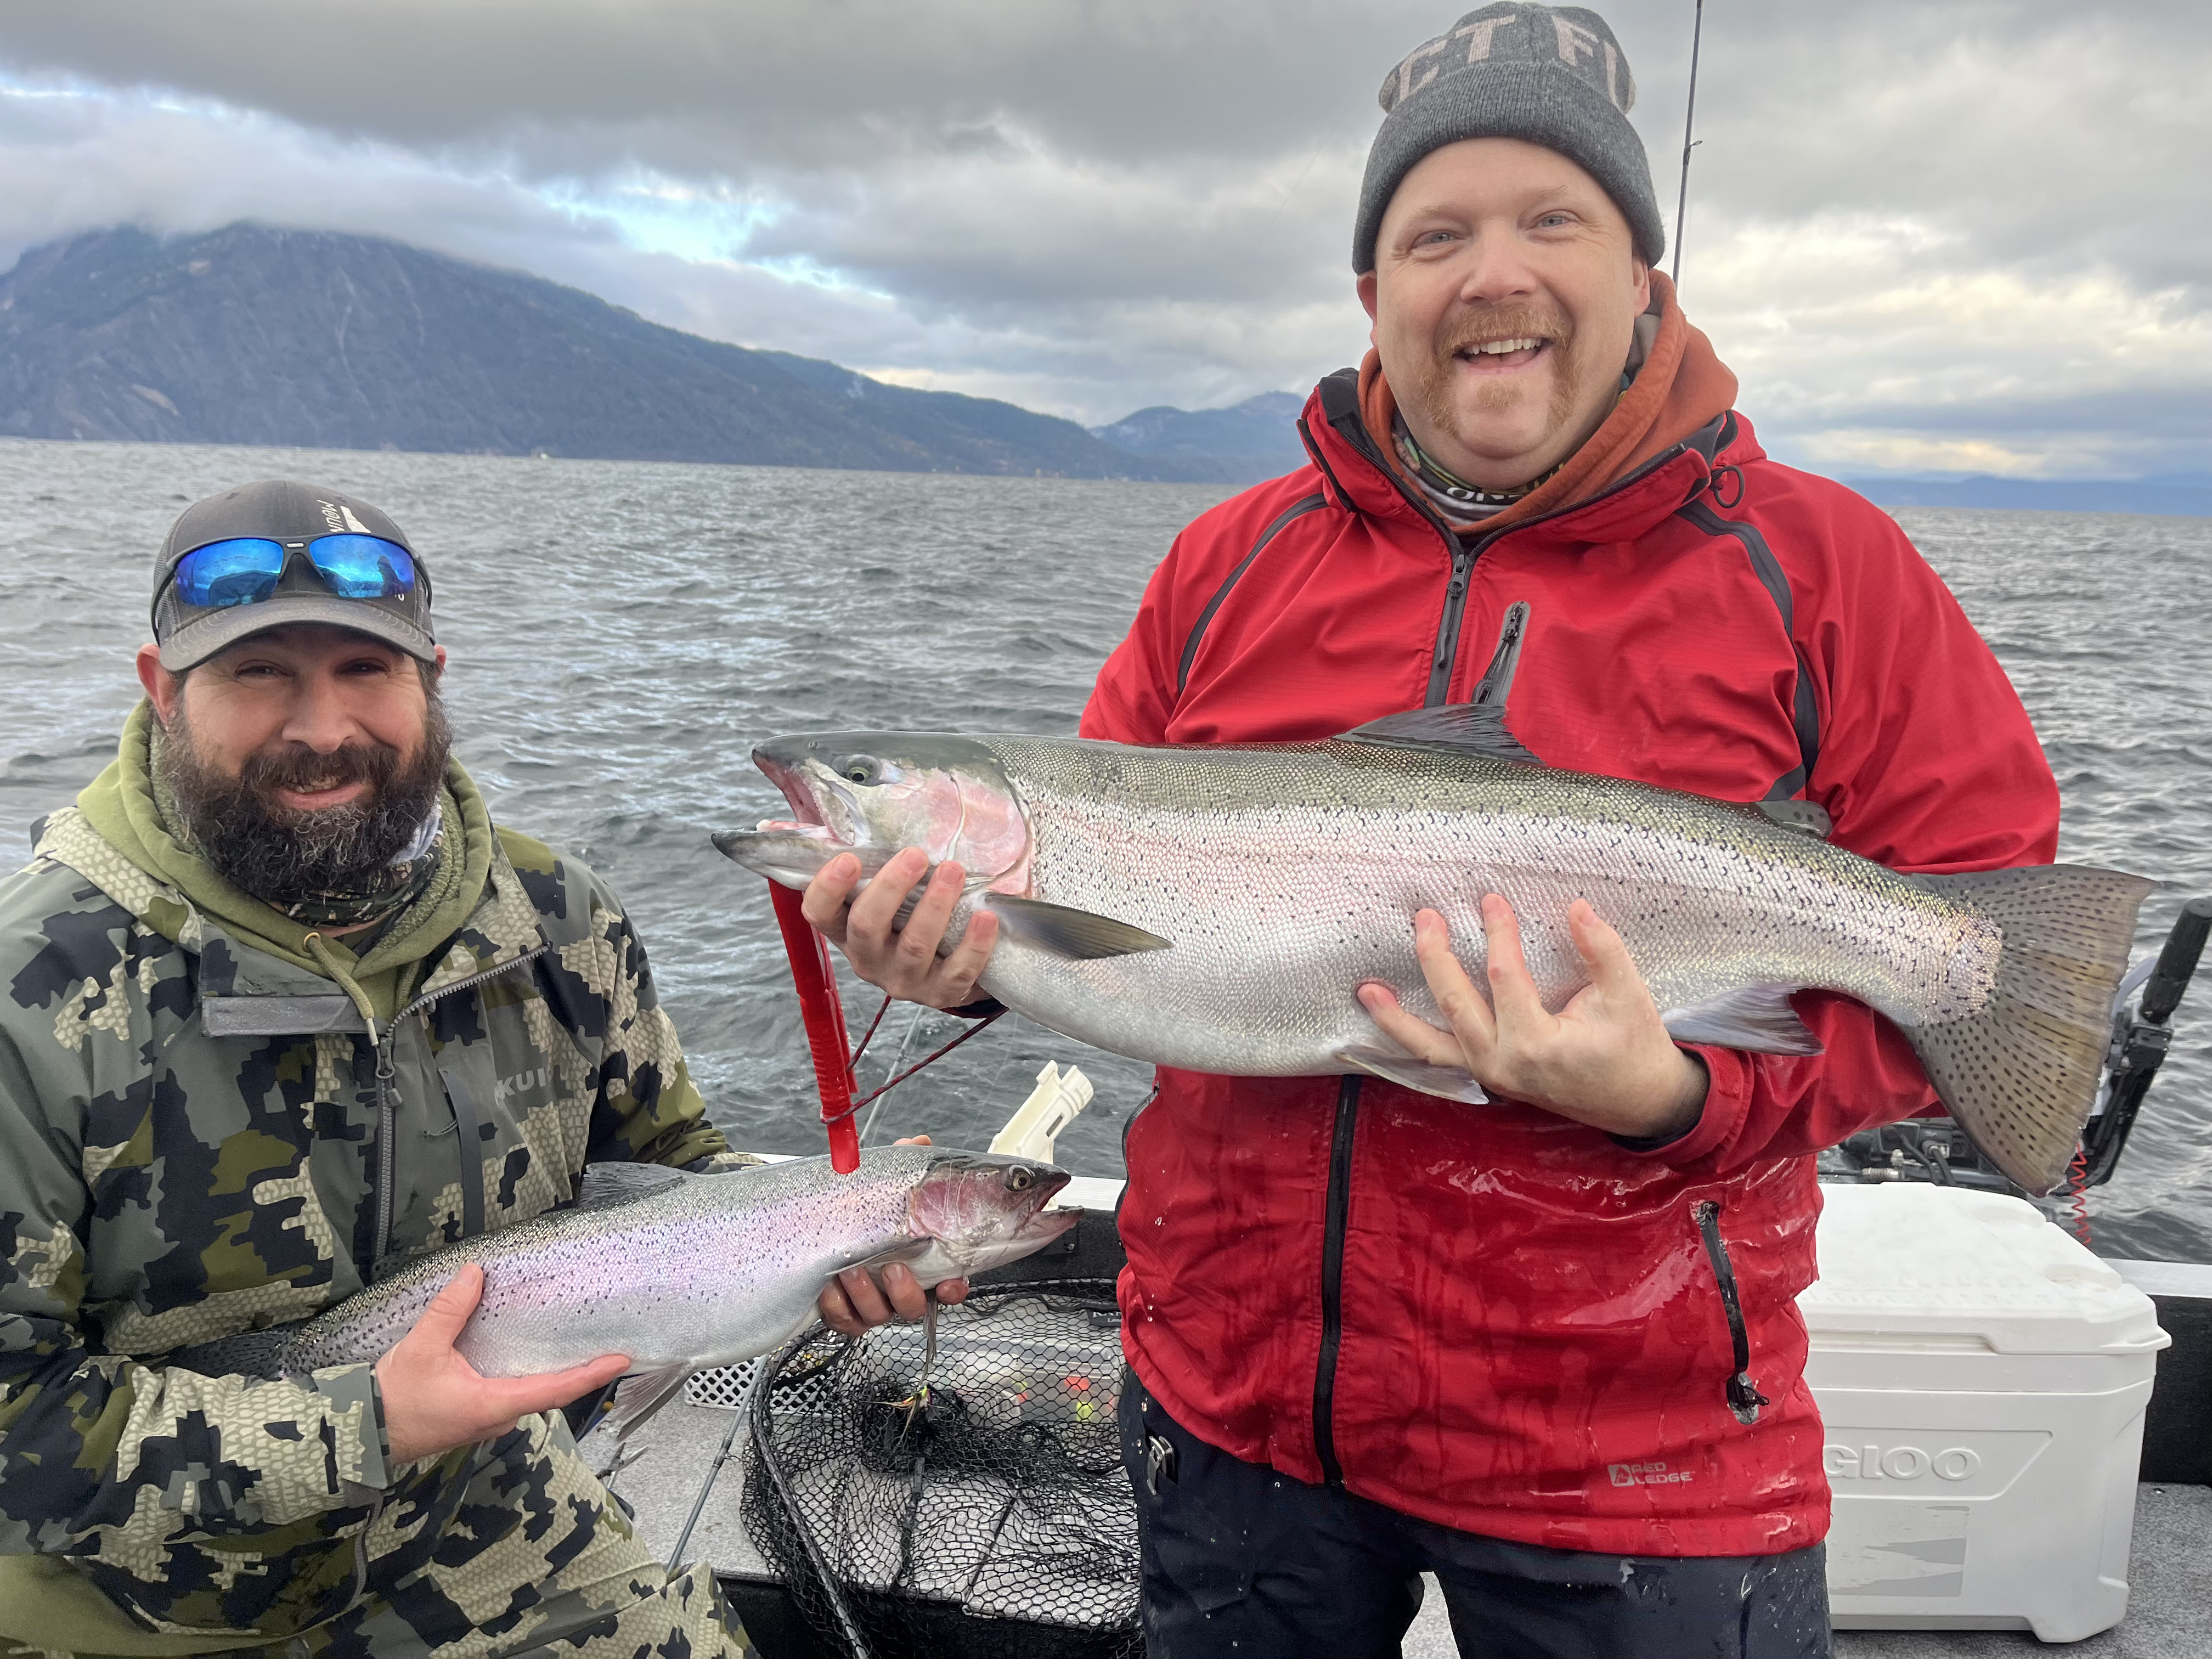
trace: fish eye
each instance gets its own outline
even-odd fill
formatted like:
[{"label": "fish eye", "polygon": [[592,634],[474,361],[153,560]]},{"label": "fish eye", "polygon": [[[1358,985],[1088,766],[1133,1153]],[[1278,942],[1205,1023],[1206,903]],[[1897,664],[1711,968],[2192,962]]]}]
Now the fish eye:
[{"label": "fish eye", "polygon": [[872,758],[864,756],[851,756],[839,763],[837,769],[845,779],[857,785],[870,786],[879,781],[882,775],[879,764]]},{"label": "fish eye", "polygon": [[1033,1185],[1036,1178],[1034,1173],[1027,1168],[1018,1167],[1007,1171],[1006,1183],[1009,1189],[1017,1192],[1024,1191]]}]

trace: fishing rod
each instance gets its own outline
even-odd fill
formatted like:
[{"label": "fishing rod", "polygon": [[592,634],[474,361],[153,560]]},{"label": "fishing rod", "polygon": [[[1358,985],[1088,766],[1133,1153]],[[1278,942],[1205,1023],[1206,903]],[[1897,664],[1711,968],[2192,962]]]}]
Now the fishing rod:
[{"label": "fishing rod", "polygon": [[1692,151],[1698,142],[1693,137],[1695,99],[1702,29],[1703,0],[1696,0],[1692,47],[1686,112],[1684,147],[1682,150],[1673,260],[1669,277],[1678,289],[1683,245],[1688,179]]}]

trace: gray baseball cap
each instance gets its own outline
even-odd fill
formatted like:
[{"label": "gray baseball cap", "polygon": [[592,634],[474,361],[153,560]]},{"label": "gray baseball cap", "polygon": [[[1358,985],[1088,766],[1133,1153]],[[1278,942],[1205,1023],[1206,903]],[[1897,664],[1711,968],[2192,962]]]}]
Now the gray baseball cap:
[{"label": "gray baseball cap", "polygon": [[[395,522],[373,506],[341,492],[295,481],[274,479],[245,484],[190,506],[169,531],[155,563],[152,623],[162,667],[174,672],[198,665],[240,640],[274,628],[301,623],[325,623],[374,636],[427,663],[436,660],[429,576],[420,557]],[[198,549],[234,538],[258,538],[279,543],[289,556],[275,591],[264,600],[217,607],[186,604],[173,581],[179,562]],[[331,590],[308,556],[308,544],[321,537],[350,535],[375,537],[405,550],[416,574],[410,592],[387,598],[348,599]]]},{"label": "gray baseball cap", "polygon": [[1506,1],[1468,12],[1449,31],[1419,46],[1389,72],[1378,95],[1386,117],[1370,147],[1355,225],[1352,268],[1360,275],[1374,269],[1379,227],[1390,199],[1407,173],[1429,153],[1452,143],[1480,137],[1516,137],[1556,150],[1589,171],[1620,209],[1632,228],[1638,256],[1649,265],[1657,265],[1666,242],[1646,151],[1627,117],[1636,96],[1632,75],[1611,28],[1595,10]]}]

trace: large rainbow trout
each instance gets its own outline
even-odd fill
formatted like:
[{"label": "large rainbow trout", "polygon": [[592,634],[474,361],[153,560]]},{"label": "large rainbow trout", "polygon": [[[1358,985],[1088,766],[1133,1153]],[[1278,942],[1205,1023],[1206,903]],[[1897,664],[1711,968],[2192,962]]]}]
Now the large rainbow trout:
[{"label": "large rainbow trout", "polygon": [[464,1263],[478,1263],[486,1276],[481,1301],[454,1346],[483,1376],[510,1376],[555,1372],[612,1352],[629,1354],[635,1369],[618,1389],[609,1425],[625,1437],[691,1373],[768,1353],[813,1322],[816,1297],[837,1271],[904,1261],[925,1287],[1021,1259],[1064,1234],[1081,1212],[1044,1208],[1069,1178],[1062,1170],[1029,1159],[927,1146],[869,1147],[856,1173],[838,1176],[822,1156],[708,1176],[628,1163],[587,1166],[578,1203],[400,1263],[375,1283],[313,1318],[181,1350],[170,1362],[207,1373],[282,1376],[379,1359],[401,1339]]},{"label": "large rainbow trout", "polygon": [[999,914],[1002,934],[981,985],[1006,1006],[1066,1036],[1158,1065],[1238,1076],[1364,1073],[1469,1103],[1485,1099],[1471,1075],[1414,1060],[1382,1035],[1354,996],[1363,981],[1383,981],[1412,1012],[1438,1018],[1413,951],[1412,915],[1424,906],[1441,911],[1469,972],[1482,983],[1481,895],[1499,891],[1519,914],[1528,967],[1554,1010],[1586,982],[1566,927],[1568,905],[1583,896],[1621,933],[1676,1038],[1773,1054],[1818,1052],[1787,998],[1813,988],[1858,998],[1902,1028],[1944,1103],[1999,1169],[2026,1188],[2045,1193],[2063,1178],[2094,1098],[2137,909],[2152,883],[2100,868],[2050,866],[1948,876],[1900,874],[1741,805],[1626,781],[1546,769],[1505,731],[1495,708],[1457,706],[1391,717],[1334,740],[1281,745],[1155,748],[1022,736],[843,733],[776,738],[754,752],[796,815],[714,840],[732,859],[798,887],[841,851],[857,850],[869,872],[908,845],[969,872],[951,937],[979,905]]}]

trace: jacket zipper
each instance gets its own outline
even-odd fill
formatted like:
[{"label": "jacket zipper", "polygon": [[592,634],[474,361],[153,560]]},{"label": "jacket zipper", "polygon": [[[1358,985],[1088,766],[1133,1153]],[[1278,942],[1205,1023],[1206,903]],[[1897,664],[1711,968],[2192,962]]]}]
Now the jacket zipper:
[{"label": "jacket zipper", "polygon": [[1515,672],[1531,609],[1528,601],[1515,601],[1505,612],[1492,658],[1469,699],[1471,706],[1504,705]]},{"label": "jacket zipper", "polygon": [[1692,1214],[1702,1238],[1710,1267],[1715,1276],[1731,1338],[1733,1372],[1725,1388],[1725,1397],[1732,1413],[1741,1425],[1750,1426],[1757,1422],[1760,1408],[1771,1402],[1759,1390],[1748,1373],[1750,1348],[1737,1281],[1719,1225],[1720,1204],[1706,1199],[1692,1203]]},{"label": "jacket zipper", "polygon": [[[1439,532],[1450,556],[1451,569],[1444,609],[1439,624],[1425,707],[1439,707],[1446,699],[1451,670],[1455,661],[1473,567],[1480,556],[1504,536],[1547,522],[1631,488],[1691,447],[1679,442],[1593,496],[1467,541],[1399,478],[1370,438],[1355,407],[1346,420],[1333,420],[1328,423],[1348,445],[1382,476],[1397,493]],[[1735,436],[1732,420],[1721,434],[1715,454]],[[1319,448],[1306,434],[1307,447],[1319,465]]]},{"label": "jacket zipper", "polygon": [[1322,1328],[1314,1394],[1313,1424],[1315,1448],[1326,1484],[1341,1487],[1344,1478],[1334,1444],[1333,1423],[1334,1385],[1341,1338],[1343,1256],[1347,1224],[1353,1147],[1362,1079],[1348,1075],[1341,1078],[1333,1131],[1326,1199],[1322,1279]]},{"label": "jacket zipper", "polygon": [[392,1054],[401,1021],[419,1013],[448,995],[474,988],[538,958],[552,948],[549,944],[448,984],[410,1003],[388,1023],[380,1036],[372,1032],[372,1048],[374,1054],[378,1115],[377,1210],[370,1267],[372,1276],[388,1255],[395,1208],[393,1188],[396,1177],[396,1118],[398,1102],[392,1081],[396,1071]]}]

